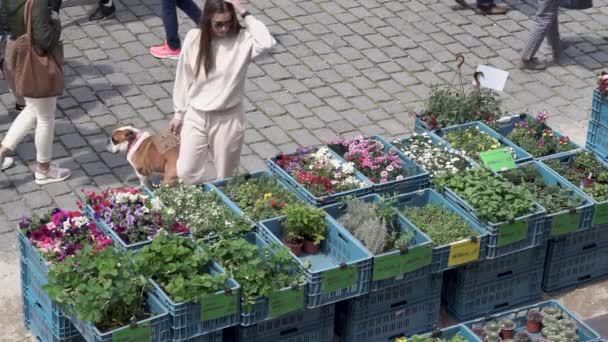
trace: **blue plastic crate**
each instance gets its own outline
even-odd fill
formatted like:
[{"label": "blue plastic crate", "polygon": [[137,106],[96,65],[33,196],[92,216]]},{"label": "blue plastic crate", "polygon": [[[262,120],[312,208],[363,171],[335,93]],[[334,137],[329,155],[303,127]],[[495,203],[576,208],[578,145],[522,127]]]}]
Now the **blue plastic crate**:
[{"label": "blue plastic crate", "polygon": [[[315,255],[307,255],[303,253],[299,258],[292,253],[292,256],[304,270],[308,284],[307,291],[307,307],[311,309],[361,295],[368,292],[371,278],[372,257],[362,244],[355,239],[330,216],[326,215],[327,230],[325,238],[321,243],[320,252]],[[259,235],[269,244],[275,243],[282,244],[283,229],[281,223],[285,217],[278,218],[261,221]],[[310,264],[309,268],[304,267],[305,262]]]},{"label": "blue plastic crate", "polygon": [[195,337],[183,340],[181,341],[186,342],[222,342],[223,340],[223,331],[217,331],[211,333],[202,335]]},{"label": "blue plastic crate", "polygon": [[544,244],[543,246],[528,249],[515,253],[510,254],[499,258],[482,260],[465,265],[453,270],[452,280],[455,282],[457,287],[462,288],[472,286],[476,286],[505,279],[517,274],[528,271],[531,269],[536,269],[544,264],[547,249]]},{"label": "blue plastic crate", "polygon": [[[374,182],[364,175],[369,182],[373,184],[373,191],[378,194],[389,193],[405,193],[418,190],[423,189],[429,186],[429,173],[410,159],[401,154],[395,153],[402,160],[402,169],[412,170],[413,174],[402,179],[398,180],[392,180],[382,184]],[[389,154],[391,149],[397,150],[394,146],[381,136],[376,135],[369,137],[370,140],[374,140],[382,144],[384,153]],[[346,161],[341,153],[330,146],[329,147],[341,157],[341,161],[347,162]]]},{"label": "blue plastic crate", "polygon": [[605,160],[608,159],[608,129],[607,124],[601,124],[595,121],[589,120],[586,141],[586,147],[590,150],[594,152],[599,156]]},{"label": "blue plastic crate", "polygon": [[46,262],[38,252],[35,247],[30,244],[26,236],[22,233],[20,229],[16,229],[16,233],[18,237],[20,250],[21,286],[22,294],[28,293],[28,297],[37,308],[37,315],[42,316],[47,323],[48,330],[51,335],[61,337],[74,335],[76,330],[69,318],[60,307],[59,305],[51,300],[46,291],[43,290],[43,286],[47,284],[48,267]]},{"label": "blue plastic crate", "polygon": [[[461,217],[471,228],[476,233],[468,239],[439,246],[433,247],[433,253],[432,272],[439,272],[471,262],[484,259],[486,257],[488,240],[489,236],[487,231],[467,215],[458,207],[448,201],[437,192],[431,189],[415,192],[398,196],[391,199],[395,201],[395,205],[402,211],[405,207],[423,207],[427,205],[436,205],[445,208]],[[404,215],[407,224],[412,227],[417,227]],[[457,257],[458,254],[465,255],[461,257]],[[473,245],[473,249],[469,248]]]},{"label": "blue plastic crate", "polygon": [[335,306],[333,304],[314,309],[302,310],[279,318],[266,321],[250,327],[242,327],[238,328],[238,341],[247,342],[265,342],[270,341],[293,342],[302,342],[307,341],[311,342],[322,341],[331,342],[333,338],[333,333]]},{"label": "blue plastic crate", "polygon": [[591,249],[587,251],[569,256],[555,257],[553,251],[555,247],[550,245],[548,254],[552,254],[546,260],[543,278],[543,291],[550,292],[580,285],[608,275],[608,245]]},{"label": "blue plastic crate", "polygon": [[[579,189],[568,182],[563,178],[550,170],[547,166],[537,161],[532,161],[518,165],[518,168],[532,165],[543,179],[545,184],[551,186],[556,185],[564,189],[571,190],[575,196],[582,200],[582,204],[578,207],[553,213],[546,212],[545,229],[549,237],[553,237],[573,232],[579,230],[583,230],[590,227],[593,213],[593,204],[588,197]],[[556,219],[564,221],[560,224],[553,224]],[[572,217],[568,215],[577,215]]]},{"label": "blue plastic crate", "polygon": [[[492,137],[497,139],[502,146],[511,148],[515,154],[515,162],[518,163],[524,162],[532,159],[533,158],[530,154],[519,147],[505,137],[493,130],[482,122],[476,121],[475,122],[465,123],[467,124],[456,125],[434,131],[436,135],[445,140],[444,136],[449,132],[458,130],[462,130],[467,129],[473,127],[478,127],[480,131],[485,133]],[[450,147],[454,148],[450,143],[446,141],[446,144]]]},{"label": "blue plastic crate", "polygon": [[417,116],[415,117],[414,132],[417,133],[422,133],[430,130],[428,124],[421,119]]},{"label": "blue plastic crate", "polygon": [[[245,311],[244,307],[241,303],[241,326],[249,326],[274,318],[270,317],[269,304],[269,299],[266,297],[258,297],[251,311]],[[256,245],[260,248],[262,248],[268,244],[260,238],[258,234],[250,232],[243,237],[249,242]],[[306,291],[306,283],[304,282],[299,285],[298,291],[302,291],[305,295]],[[295,290],[290,287],[286,287],[279,290],[277,292],[285,293]],[[302,311],[305,307],[305,296],[301,302],[301,309],[297,309],[293,311]],[[290,312],[285,312],[282,316],[288,314],[293,314]]]},{"label": "blue plastic crate", "polygon": [[557,237],[549,240],[547,255],[547,258],[557,259],[580,254],[602,247],[608,246],[608,229],[604,228],[594,228],[586,230],[579,231]]},{"label": "blue plastic crate", "polygon": [[[275,163],[276,158],[277,157],[266,159],[266,163],[272,173],[276,174],[291,190],[297,192],[308,202],[317,206],[327,205],[335,202],[340,198],[348,196],[362,196],[373,192],[373,184],[363,175],[358,171],[355,170],[355,177],[366,184],[364,187],[338,193],[331,194],[324,196],[318,197],[314,195],[307,189],[299,183],[284,170]],[[334,158],[341,162],[341,158],[334,152],[330,149],[328,149]]]},{"label": "blue plastic crate", "polygon": [[385,341],[394,341],[396,338],[415,334],[428,332],[434,330],[439,319],[440,309],[440,298],[437,296],[415,303],[409,304],[383,312],[367,316],[358,316],[350,314],[344,307],[338,306],[336,310],[336,331],[343,341],[354,342]]},{"label": "blue plastic crate", "polygon": [[[574,152],[560,156],[552,156],[545,158],[540,159],[541,163],[543,163],[549,170],[555,174],[560,176],[569,184],[580,189],[583,187],[580,181],[578,184],[573,183],[569,180],[563,175],[548,166],[546,162],[550,160],[558,160],[562,165],[570,167],[574,158],[578,153],[582,153],[586,151],[576,151]],[[597,213],[603,213],[608,212],[608,200],[602,201],[597,201],[589,195],[585,193],[585,194],[591,201],[594,205],[593,206],[592,218],[591,227],[608,227],[608,222],[600,222],[596,219]],[[608,161],[604,161],[596,155],[597,160],[603,164],[606,170],[608,170]]]},{"label": "blue plastic crate", "polygon": [[[539,204],[535,203],[537,210],[533,213],[516,218],[513,222],[503,222],[495,223],[480,220],[476,215],[476,211],[465,201],[448,188],[445,188],[444,195],[447,199],[461,208],[470,217],[481,226],[489,232],[486,259],[492,259],[542,245],[548,239],[548,233],[545,228],[545,210]],[[506,231],[515,225],[526,224],[523,222],[527,222],[527,232],[520,237],[517,241],[514,237],[512,242],[504,243],[500,241],[501,234],[501,230]]]},{"label": "blue plastic crate", "polygon": [[[499,119],[496,123],[496,131],[504,137],[506,138],[513,130],[516,124],[526,120],[526,118],[534,119],[532,116],[525,114],[516,115]],[[574,148],[572,150],[563,152],[559,152],[548,156],[560,156],[568,154],[574,151],[582,149],[582,147],[577,144],[572,140],[570,138],[570,142]],[[553,128],[552,129],[555,137],[559,138],[565,136]],[[545,122],[545,127],[549,128]],[[547,157],[546,155],[542,157]]]},{"label": "blue plastic crate", "polygon": [[[561,312],[561,316],[576,321],[577,325],[577,333],[579,337],[579,342],[596,342],[601,341],[600,335],[592,329],[580,319],[569,311],[557,301],[553,300],[549,300],[532,305],[503,312],[487,317],[476,319],[462,324],[472,330],[475,328],[482,328],[489,320],[498,321],[505,319],[511,319],[516,325],[516,331],[526,331],[526,315],[531,310],[541,310],[548,307],[552,307],[556,308]],[[539,334],[533,334],[532,337],[540,337]]]},{"label": "blue plastic crate", "polygon": [[349,315],[353,315],[357,317],[366,317],[389,311],[393,309],[399,308],[431,298],[440,297],[442,285],[442,274],[431,274],[422,278],[399,285],[393,287],[387,288],[345,301],[342,305],[346,305]]},{"label": "blue plastic crate", "polygon": [[80,333],[68,320],[69,326],[62,330],[58,330],[54,328],[52,322],[49,322],[44,314],[44,310],[37,301],[36,298],[31,295],[29,291],[22,293],[23,307],[23,311],[26,327],[30,330],[32,334],[42,341],[47,342],[76,342],[85,341]]},{"label": "blue plastic crate", "polygon": [[[224,194],[223,187],[233,178],[227,178],[229,179],[218,180],[214,182],[207,184],[207,186],[213,188],[221,199],[231,208],[231,210],[241,216],[245,217],[249,222],[253,224],[258,224],[254,220],[249,217],[241,210],[236,203],[232,201],[230,197],[225,193]],[[268,171],[257,171],[249,174],[250,180],[255,180],[264,177],[273,177],[276,182],[285,189],[291,192],[299,200],[306,202],[306,199],[301,196],[299,192],[293,191],[293,189],[285,184],[284,181],[279,178]]]},{"label": "blue plastic crate", "polygon": [[[170,325],[170,329],[173,341],[179,341],[214,332],[240,323],[239,296],[240,286],[233,279],[229,278],[227,284],[227,290],[219,291],[213,294],[219,296],[225,295],[236,296],[234,306],[234,310],[230,309],[230,313],[220,317],[205,320],[201,317],[202,313],[201,305],[197,303],[175,303],[155,281],[150,279],[153,286],[152,294],[168,311],[168,317]],[[224,272],[218,264],[214,262],[209,270],[212,275]]]},{"label": "blue plastic crate", "polygon": [[[400,264],[404,266],[411,263],[411,257],[415,257],[415,253],[409,254],[409,252],[419,248],[430,248],[431,241],[427,236],[415,227],[407,224],[406,220],[400,215],[396,216],[397,224],[401,227],[402,231],[414,231],[414,241],[408,245],[408,253],[405,254],[398,250],[386,252],[378,255],[374,255],[370,291],[377,291],[385,288],[407,283],[413,280],[427,276],[431,271],[432,256],[430,252],[422,255],[425,257],[417,266],[409,267],[395,268],[390,272],[380,273],[379,269],[385,265],[391,265]],[[344,203],[338,203],[322,207],[332,218],[338,221],[342,215],[346,212],[347,208]],[[366,203],[380,203],[384,201],[378,194],[372,194],[359,198]],[[349,234],[349,238],[356,239],[355,237]],[[373,254],[366,248],[367,253]]]},{"label": "blue plastic crate", "polygon": [[[138,327],[149,326],[150,332],[150,341],[155,342],[166,342],[171,341],[171,332],[167,310],[156,297],[150,294],[146,294],[147,305],[149,310],[153,316],[137,322]],[[70,317],[76,327],[88,342],[112,342],[119,339],[121,335],[125,333],[131,328],[126,326],[102,333],[95,326],[90,323],[79,319],[75,313]]]},{"label": "blue plastic crate", "polygon": [[593,93],[592,106],[591,119],[599,123],[604,125],[608,125],[608,100],[606,97],[602,97],[599,91],[596,88]]},{"label": "blue plastic crate", "polygon": [[446,340],[450,340],[457,335],[459,335],[469,342],[482,342],[482,340],[476,335],[470,329],[464,325],[460,324],[452,326],[439,330],[435,331],[431,333],[420,335],[420,337],[425,338],[440,338]]},{"label": "blue plastic crate", "polygon": [[538,299],[540,297],[542,280],[543,269],[544,265],[540,262],[540,266],[523,272],[517,272],[499,280],[477,285],[465,284],[458,279],[458,273],[457,269],[447,270],[444,275],[444,285],[442,291],[442,302],[448,311],[460,320],[466,320],[494,313],[502,310],[509,309],[517,305]]}]

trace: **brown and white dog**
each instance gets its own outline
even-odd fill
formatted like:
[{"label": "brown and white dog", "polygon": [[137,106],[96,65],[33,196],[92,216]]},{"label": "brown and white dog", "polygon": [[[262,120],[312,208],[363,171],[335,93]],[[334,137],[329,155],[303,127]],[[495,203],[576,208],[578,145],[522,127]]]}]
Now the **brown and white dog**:
[{"label": "brown and white dog", "polygon": [[176,168],[176,164],[179,150],[179,146],[172,147],[163,152],[161,152],[153,140],[154,136],[147,132],[145,132],[130,126],[126,126],[118,128],[113,131],[109,142],[106,149],[112,153],[121,153],[125,154],[128,161],[135,171],[139,179],[142,186],[150,186],[149,181],[149,177],[154,174],[163,174],[162,185],[174,185],[178,180]]}]

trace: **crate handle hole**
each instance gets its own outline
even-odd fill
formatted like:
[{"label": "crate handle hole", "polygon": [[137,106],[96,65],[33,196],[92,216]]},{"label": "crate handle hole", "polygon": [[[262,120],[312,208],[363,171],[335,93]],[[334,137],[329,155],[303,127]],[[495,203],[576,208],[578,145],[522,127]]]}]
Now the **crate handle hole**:
[{"label": "crate handle hole", "polygon": [[290,334],[292,334],[298,332],[298,328],[290,328],[292,329],[288,329],[280,332],[280,336],[284,336]]},{"label": "crate handle hole", "polygon": [[408,301],[406,300],[401,301],[396,303],[391,304],[391,309],[394,308],[406,305],[408,304]]},{"label": "crate handle hole", "polygon": [[597,244],[595,243],[591,243],[591,244],[583,246],[583,251],[595,248],[597,247]]},{"label": "crate handle hole", "polygon": [[578,281],[587,280],[591,278],[591,275],[590,274],[577,278]]},{"label": "crate handle hole", "polygon": [[494,306],[494,309],[499,309],[507,307],[509,307],[509,303],[507,302],[500,304]]},{"label": "crate handle hole", "polygon": [[341,238],[344,242],[348,244],[350,242],[340,233],[337,234],[339,238]]},{"label": "crate handle hole", "polygon": [[513,273],[513,271],[511,270],[506,272],[500,273],[496,276],[498,277],[496,278],[500,278],[512,275]]}]

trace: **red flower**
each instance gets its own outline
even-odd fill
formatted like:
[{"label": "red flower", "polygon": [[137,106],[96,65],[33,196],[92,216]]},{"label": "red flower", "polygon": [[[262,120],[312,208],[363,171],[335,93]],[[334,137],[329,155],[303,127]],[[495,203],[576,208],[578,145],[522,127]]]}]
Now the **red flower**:
[{"label": "red flower", "polygon": [[272,199],[274,200],[270,200],[269,203],[271,207],[275,207],[277,204],[276,200]]}]

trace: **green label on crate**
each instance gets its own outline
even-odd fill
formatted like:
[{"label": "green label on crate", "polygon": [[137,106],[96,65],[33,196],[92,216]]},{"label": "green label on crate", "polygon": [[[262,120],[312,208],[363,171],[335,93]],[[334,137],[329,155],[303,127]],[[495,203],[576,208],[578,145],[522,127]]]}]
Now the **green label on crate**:
[{"label": "green label on crate", "polygon": [[515,162],[512,154],[509,148],[505,147],[480,153],[480,157],[484,164],[494,171],[503,171],[515,168]]},{"label": "green label on crate", "polygon": [[430,264],[432,260],[432,251],[430,247],[424,246],[411,249],[404,253],[394,253],[375,258],[373,272],[372,280],[377,281],[395,277],[405,273],[413,271],[426,266]]},{"label": "green label on crate", "polygon": [[134,327],[130,327],[117,331],[112,334],[112,342],[127,342],[152,341],[152,335],[151,328],[149,323],[145,323]]},{"label": "green label on crate", "polygon": [[579,226],[581,218],[581,213],[568,213],[568,212],[553,217],[553,220],[551,230],[551,237],[556,236],[563,234],[572,232],[577,230]]},{"label": "green label on crate", "polygon": [[354,285],[356,281],[357,269],[357,265],[349,265],[343,268],[338,268],[333,270],[327,271],[323,273],[323,294],[330,293],[342,289],[349,288]]},{"label": "green label on crate", "polygon": [[500,247],[523,240],[527,238],[528,228],[528,224],[527,220],[522,220],[518,221],[513,222],[515,223],[501,225],[499,228],[498,247]]},{"label": "green label on crate", "polygon": [[201,320],[211,320],[227,316],[237,314],[238,298],[236,292],[230,294],[222,293],[204,296],[201,301]]},{"label": "green label on crate", "polygon": [[608,224],[608,203],[601,203],[603,204],[598,204],[595,206],[594,213],[592,221],[592,225],[594,226]]},{"label": "green label on crate", "polygon": [[430,244],[429,245],[417,247],[410,249],[406,253],[402,255],[403,259],[402,258],[403,263],[401,269],[401,274],[414,271],[424,267],[430,265],[432,261],[432,248]]},{"label": "green label on crate", "polygon": [[295,290],[291,289],[280,291],[276,291],[271,294],[268,298],[269,306],[269,318],[277,317],[303,308],[304,306],[304,292],[303,288]]}]

